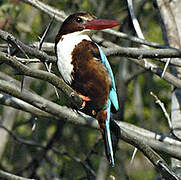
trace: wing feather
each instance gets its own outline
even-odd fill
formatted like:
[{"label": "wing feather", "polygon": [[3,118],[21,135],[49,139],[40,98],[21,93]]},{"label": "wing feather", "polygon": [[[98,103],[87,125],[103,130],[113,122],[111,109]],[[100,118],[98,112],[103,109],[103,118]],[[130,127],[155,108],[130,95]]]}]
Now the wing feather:
[{"label": "wing feather", "polygon": [[116,92],[116,88],[115,84],[114,77],[111,67],[107,59],[107,58],[104,53],[102,49],[96,44],[98,48],[100,53],[100,58],[102,59],[100,59],[103,64],[104,64],[108,71],[112,81],[112,87],[109,94],[109,98],[113,104],[116,110],[120,109],[119,108],[118,101],[117,93]]}]

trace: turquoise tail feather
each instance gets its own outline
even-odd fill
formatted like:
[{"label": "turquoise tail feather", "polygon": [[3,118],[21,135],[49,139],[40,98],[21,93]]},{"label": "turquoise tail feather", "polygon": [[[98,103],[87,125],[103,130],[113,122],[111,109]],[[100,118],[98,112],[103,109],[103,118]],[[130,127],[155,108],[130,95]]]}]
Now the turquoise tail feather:
[{"label": "turquoise tail feather", "polygon": [[110,123],[111,107],[111,103],[110,98],[107,103],[107,115],[105,124],[106,124],[105,130],[105,134],[106,142],[105,141],[107,150],[107,155],[112,166],[114,166],[114,155],[112,143],[110,129]]}]

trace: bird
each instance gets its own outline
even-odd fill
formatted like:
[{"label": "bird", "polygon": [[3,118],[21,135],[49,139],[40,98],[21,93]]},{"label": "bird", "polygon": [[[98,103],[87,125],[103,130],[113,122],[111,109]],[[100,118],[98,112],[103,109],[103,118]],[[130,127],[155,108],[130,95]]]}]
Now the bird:
[{"label": "bird", "polygon": [[80,12],[69,15],[62,24],[55,38],[55,51],[57,58],[57,63],[58,69],[64,81],[73,89],[74,89],[83,101],[81,111],[97,119],[99,124],[101,133],[104,140],[106,156],[111,166],[115,165],[113,145],[111,135],[110,128],[110,124],[111,106],[113,105],[114,109],[117,110],[119,109],[118,99],[116,91],[116,87],[114,78],[112,70],[110,65],[103,51],[98,44],[91,40],[91,36],[96,30],[100,30],[117,26],[121,23],[115,20],[99,19],[95,16],[89,13]]}]

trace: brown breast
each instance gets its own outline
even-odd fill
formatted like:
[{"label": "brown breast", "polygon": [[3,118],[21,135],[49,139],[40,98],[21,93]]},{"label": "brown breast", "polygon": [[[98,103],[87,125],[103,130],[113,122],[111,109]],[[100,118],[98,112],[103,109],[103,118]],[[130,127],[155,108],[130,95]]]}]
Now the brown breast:
[{"label": "brown breast", "polygon": [[74,65],[73,80],[71,86],[74,89],[79,93],[85,96],[88,96],[91,100],[91,101],[96,108],[97,109],[105,107],[109,94],[109,93],[111,86],[111,80],[110,78],[107,70],[103,63],[99,60],[100,54],[99,56],[99,51],[97,47],[92,41],[84,40],[76,46],[73,51],[72,54],[73,62],[72,60],[73,67]]}]

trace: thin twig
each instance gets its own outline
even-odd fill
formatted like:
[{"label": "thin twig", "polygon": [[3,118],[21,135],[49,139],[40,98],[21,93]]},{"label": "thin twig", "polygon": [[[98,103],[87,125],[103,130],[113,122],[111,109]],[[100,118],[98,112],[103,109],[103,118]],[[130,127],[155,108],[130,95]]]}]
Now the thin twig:
[{"label": "thin twig", "polygon": [[164,67],[163,71],[161,75],[161,78],[163,78],[166,71],[171,60],[171,58],[168,58]]},{"label": "thin twig", "polygon": [[[23,49],[16,41],[16,39],[11,36],[7,36],[7,39],[10,44],[11,42],[11,45],[15,46],[19,51],[20,49],[20,53],[21,51],[23,55],[28,59],[29,59],[28,55],[26,53]],[[21,81],[21,92],[23,89],[25,79],[25,77],[23,74]]]},{"label": "thin twig", "polygon": [[[40,38],[39,47],[38,49],[41,50],[42,46],[47,35],[53,22],[55,18],[54,15],[51,19],[51,20],[48,25],[44,32],[42,37]],[[45,67],[48,72],[51,72],[51,69],[52,63],[48,64],[50,65],[48,66],[47,62],[44,62]],[[57,90],[55,86],[53,86],[53,87],[55,91],[55,93],[58,99],[60,98]]]},{"label": "thin twig", "polygon": [[39,48],[37,49],[41,50],[43,44],[48,33],[53,22],[55,17],[53,16],[51,19],[51,20],[45,30],[41,38],[40,37]]},{"label": "thin twig", "polygon": [[95,149],[99,143],[101,139],[99,138],[98,137],[94,145],[88,152],[86,155],[85,161],[89,161],[87,160],[90,159],[91,155],[94,154],[95,154]]},{"label": "thin twig", "polygon": [[138,37],[141,39],[144,39],[144,36],[141,29],[138,21],[135,15],[134,11],[133,4],[132,0],[127,0],[129,12],[130,12],[131,17],[133,25]]},{"label": "thin twig", "polygon": [[166,110],[164,103],[162,103],[160,99],[157,97],[159,96],[157,96],[152,92],[150,92],[150,96],[151,94],[155,99],[156,100],[155,103],[159,104],[159,105],[161,108],[168,122],[168,124],[171,131],[173,128],[170,117],[169,116],[169,115]]},{"label": "thin twig", "polygon": [[94,171],[86,162],[87,161],[82,161],[82,160],[78,158],[73,156],[66,152],[64,152],[63,155],[65,155],[69,157],[75,161],[81,164],[85,169],[89,171],[94,178],[96,177],[96,175]]},{"label": "thin twig", "polygon": [[41,61],[38,59],[32,58],[34,59],[29,59],[16,57],[18,61],[24,64],[36,63],[40,63]]},{"label": "thin twig", "polygon": [[19,137],[10,130],[5,127],[6,126],[0,125],[0,128],[4,129],[7,133],[8,132],[9,135],[15,140],[20,143],[33,146],[42,148],[44,147],[40,144],[34,141],[30,140],[26,140],[20,137]]},{"label": "thin twig", "polygon": [[134,149],[131,159],[130,164],[133,164],[133,162],[137,152],[137,148],[134,148]]},{"label": "thin twig", "polygon": [[15,38],[13,36],[9,35],[7,36],[7,40],[11,45],[15,46],[19,51],[20,49],[20,53],[21,51],[23,55],[28,59],[30,58],[28,56],[22,47],[17,43]]},{"label": "thin twig", "polygon": [[[150,62],[146,61],[143,59],[138,60],[136,59],[129,58],[131,61],[139,65],[145,69],[146,69],[151,72],[159,76],[160,77],[162,73],[163,70],[158,66],[157,65]],[[166,72],[165,73],[163,79],[167,81],[169,83],[170,83],[176,87],[177,87],[181,88],[181,80],[170,73]]]}]

